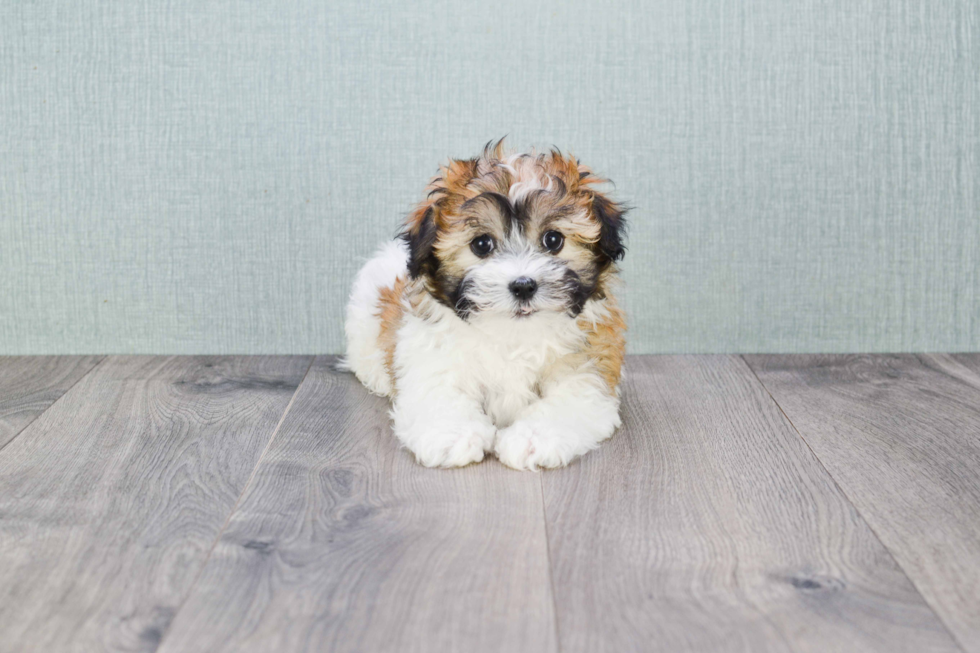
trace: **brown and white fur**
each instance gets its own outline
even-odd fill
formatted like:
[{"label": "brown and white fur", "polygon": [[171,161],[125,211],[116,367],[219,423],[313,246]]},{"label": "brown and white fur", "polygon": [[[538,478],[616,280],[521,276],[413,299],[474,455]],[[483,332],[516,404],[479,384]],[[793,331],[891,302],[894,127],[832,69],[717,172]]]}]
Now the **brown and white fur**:
[{"label": "brown and white fur", "polygon": [[558,153],[504,155],[501,142],[487,146],[481,156],[468,160],[451,160],[429,184],[425,198],[408,217],[401,238],[384,246],[357,275],[347,311],[346,328],[348,347],[345,363],[372,392],[393,398],[394,433],[424,466],[456,467],[479,461],[491,450],[506,466],[529,470],[562,466],[599,445],[619,426],[619,385],[625,345],[625,319],[615,299],[617,260],[623,256],[624,209],[597,190],[603,182],[573,158]]}]

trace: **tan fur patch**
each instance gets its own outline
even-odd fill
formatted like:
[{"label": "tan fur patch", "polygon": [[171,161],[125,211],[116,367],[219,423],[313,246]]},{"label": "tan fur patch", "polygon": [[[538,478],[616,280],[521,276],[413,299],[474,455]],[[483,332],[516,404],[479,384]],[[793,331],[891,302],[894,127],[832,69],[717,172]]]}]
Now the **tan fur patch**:
[{"label": "tan fur patch", "polygon": [[380,349],[384,352],[385,366],[391,379],[394,380],[394,357],[397,340],[397,333],[401,325],[404,308],[402,302],[406,284],[405,277],[398,277],[392,287],[383,287],[379,289],[378,310],[377,314],[380,321],[380,327],[378,342]]},{"label": "tan fur patch", "polygon": [[625,353],[625,333],[627,329],[625,315],[613,298],[609,297],[605,302],[607,316],[595,323],[579,316],[578,326],[587,336],[586,352],[605,381],[611,393],[615,392],[620,381]]}]

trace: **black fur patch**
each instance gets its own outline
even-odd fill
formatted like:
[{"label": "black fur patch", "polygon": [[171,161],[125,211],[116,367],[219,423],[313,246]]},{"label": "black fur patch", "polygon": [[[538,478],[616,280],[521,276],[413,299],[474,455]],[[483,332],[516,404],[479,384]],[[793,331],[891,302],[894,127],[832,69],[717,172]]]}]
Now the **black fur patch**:
[{"label": "black fur patch", "polygon": [[571,317],[577,317],[583,310],[586,302],[591,298],[595,291],[595,285],[583,283],[581,277],[573,270],[569,268],[565,272],[565,277],[564,281],[569,292],[569,304],[568,311]]},{"label": "black fur patch", "polygon": [[468,298],[467,293],[471,284],[470,280],[465,279],[456,285],[449,297],[451,306],[459,317],[465,321],[471,314],[477,310],[475,304]]},{"label": "black fur patch", "polygon": [[409,244],[409,254],[408,269],[410,276],[414,279],[418,278],[424,274],[434,275],[438,268],[439,262],[433,251],[438,233],[434,218],[434,208],[430,206],[426,211],[421,222],[416,229],[403,233],[402,238]]},{"label": "black fur patch", "polygon": [[506,218],[511,219],[514,213],[514,209],[509,199],[505,196],[499,193],[493,192],[484,192],[464,202],[461,208],[462,211],[472,210],[482,203],[487,203],[493,206]]},{"label": "black fur patch", "polygon": [[592,205],[593,212],[600,225],[600,236],[598,244],[599,251],[606,260],[604,267],[610,263],[622,259],[625,254],[625,247],[623,243],[625,232],[625,217],[626,209],[599,194],[594,194]]}]

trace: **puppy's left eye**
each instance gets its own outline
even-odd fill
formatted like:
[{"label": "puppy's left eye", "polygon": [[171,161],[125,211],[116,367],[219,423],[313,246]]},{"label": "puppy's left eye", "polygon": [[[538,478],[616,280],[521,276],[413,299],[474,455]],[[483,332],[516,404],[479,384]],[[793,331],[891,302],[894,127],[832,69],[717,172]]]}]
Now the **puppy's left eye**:
[{"label": "puppy's left eye", "polygon": [[556,253],[561,250],[564,242],[564,236],[559,232],[551,230],[545,233],[542,238],[542,243],[545,248],[551,252]]},{"label": "puppy's left eye", "polygon": [[470,244],[470,247],[474,254],[482,258],[488,256],[493,250],[495,245],[494,240],[489,234],[483,234],[473,239]]}]

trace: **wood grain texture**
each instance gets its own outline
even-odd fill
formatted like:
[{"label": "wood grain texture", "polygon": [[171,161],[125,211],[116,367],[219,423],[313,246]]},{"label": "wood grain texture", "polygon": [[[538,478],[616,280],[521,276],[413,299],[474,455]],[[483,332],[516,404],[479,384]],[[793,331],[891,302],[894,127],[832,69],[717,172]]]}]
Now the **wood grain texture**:
[{"label": "wood grain texture", "polygon": [[815,453],[966,650],[980,653],[980,357],[973,355],[884,355],[880,356],[753,356],[746,359]]},{"label": "wood grain texture", "polygon": [[153,651],[199,571],[308,366],[310,358],[215,358],[109,357],[0,452],[0,652],[65,651]]},{"label": "wood grain texture", "polygon": [[980,379],[980,353],[960,353],[958,354],[952,354],[950,357],[956,362],[970,370]]},{"label": "wood grain texture", "polygon": [[397,443],[390,431],[387,401],[368,394],[353,376],[332,371],[329,358],[317,359],[184,608],[180,611],[160,650],[168,653],[369,651],[425,652],[454,651],[550,652],[557,649],[540,486],[536,475],[511,471],[492,461],[456,470],[423,469]]},{"label": "wood grain texture", "polygon": [[609,443],[570,467],[543,476],[562,653],[581,651],[817,651],[959,651],[951,636],[739,358],[738,357],[630,357],[624,389],[624,425]]},{"label": "wood grain texture", "polygon": [[103,357],[95,356],[33,356],[29,357],[0,357],[0,450],[96,365]]}]

